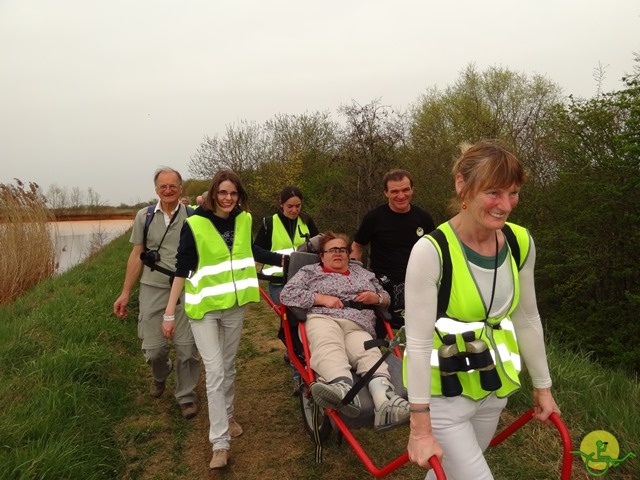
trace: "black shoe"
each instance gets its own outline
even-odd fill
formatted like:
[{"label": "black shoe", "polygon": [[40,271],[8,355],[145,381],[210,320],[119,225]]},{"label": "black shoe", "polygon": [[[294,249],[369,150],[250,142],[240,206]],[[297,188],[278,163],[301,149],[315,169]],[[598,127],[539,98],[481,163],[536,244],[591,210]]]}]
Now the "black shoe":
[{"label": "black shoe", "polygon": [[182,415],[185,419],[190,419],[196,416],[199,410],[197,404],[194,402],[187,402],[189,403],[180,404]]}]

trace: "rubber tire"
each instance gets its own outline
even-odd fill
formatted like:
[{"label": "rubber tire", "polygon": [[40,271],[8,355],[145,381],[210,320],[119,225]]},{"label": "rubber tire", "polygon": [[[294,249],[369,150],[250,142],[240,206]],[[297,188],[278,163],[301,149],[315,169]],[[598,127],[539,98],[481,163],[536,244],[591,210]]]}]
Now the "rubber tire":
[{"label": "rubber tire", "polygon": [[[309,387],[307,384],[303,384],[300,388],[300,396],[299,394],[301,414],[304,426],[305,429],[314,443],[316,443],[313,426],[313,413],[316,406],[309,392]],[[328,439],[332,431],[332,426],[330,418],[324,414],[324,410],[320,408],[320,424],[318,434],[319,443],[323,444]]]}]

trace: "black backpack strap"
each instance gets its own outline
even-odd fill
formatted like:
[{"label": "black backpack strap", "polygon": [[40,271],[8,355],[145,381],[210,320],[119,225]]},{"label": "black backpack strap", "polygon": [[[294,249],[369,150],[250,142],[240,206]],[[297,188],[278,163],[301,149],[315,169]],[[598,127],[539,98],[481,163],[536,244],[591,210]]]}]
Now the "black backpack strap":
[{"label": "black backpack strap", "polygon": [[513,231],[509,225],[505,224],[502,229],[504,235],[511,250],[511,253],[517,265],[518,271],[520,271],[522,266],[520,261],[521,257],[520,248],[515,235]]},{"label": "black backpack strap", "polygon": [[[438,317],[446,316],[446,311],[448,307],[449,303],[452,284],[452,265],[448,243],[446,236],[441,230],[437,229],[429,234],[436,242],[440,248],[442,263],[442,274],[440,286],[438,292],[438,303],[437,307]],[[513,231],[509,225],[505,224],[502,230],[509,245],[513,257],[519,271],[521,268],[521,256],[519,244]]]},{"label": "black backpack strap", "polygon": [[263,217],[262,222],[263,220],[263,224],[267,238],[270,238],[270,232],[273,228],[273,217],[271,216],[265,216],[267,217]]},{"label": "black backpack strap", "polygon": [[[145,224],[143,234],[143,238],[144,252],[148,251],[147,244],[147,239],[148,231],[150,224],[154,218],[155,214],[156,205],[150,205],[147,210],[145,218]],[[150,267],[152,271],[156,270],[170,277],[171,284],[176,273],[159,265],[154,264],[154,265]],[[185,206],[186,210],[187,217],[188,217],[194,214],[195,210],[189,206]],[[175,211],[173,219],[177,215],[178,211]],[[163,238],[164,241],[164,235]]]},{"label": "black backpack strap", "polygon": [[149,226],[155,215],[155,211],[156,205],[148,205],[147,212],[145,218],[145,222],[143,232],[143,243],[144,251],[148,251],[147,244],[147,238]]},{"label": "black backpack strap", "polygon": [[[149,226],[155,215],[155,209],[157,205],[156,204],[148,206],[147,211],[145,218],[145,222],[143,234],[143,240],[145,252],[147,249],[146,244]],[[185,206],[186,210],[187,218],[194,214],[195,211],[196,210],[189,206]]]},{"label": "black backpack strap", "polygon": [[445,316],[446,311],[448,307],[452,283],[452,265],[448,243],[445,234],[441,230],[437,229],[429,234],[437,243],[441,251],[442,269],[442,274],[440,286],[438,290],[438,300],[437,311],[439,317]]}]

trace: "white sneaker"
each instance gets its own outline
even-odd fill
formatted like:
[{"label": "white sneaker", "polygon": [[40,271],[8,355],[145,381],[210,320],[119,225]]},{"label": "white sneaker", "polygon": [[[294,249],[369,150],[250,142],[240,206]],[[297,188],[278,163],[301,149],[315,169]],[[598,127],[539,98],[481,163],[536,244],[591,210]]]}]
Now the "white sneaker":
[{"label": "white sneaker", "polygon": [[374,429],[378,431],[384,431],[399,426],[408,422],[410,418],[409,402],[395,393],[392,389],[386,391],[387,399],[381,406],[380,409],[375,409]]},{"label": "white sneaker", "polygon": [[[345,382],[338,382],[329,384],[325,383],[317,382],[311,385],[311,393],[316,404],[323,408],[337,409],[340,403],[352,387]],[[361,406],[357,394],[350,403],[341,407],[338,411],[348,417],[354,418],[359,415]]]}]

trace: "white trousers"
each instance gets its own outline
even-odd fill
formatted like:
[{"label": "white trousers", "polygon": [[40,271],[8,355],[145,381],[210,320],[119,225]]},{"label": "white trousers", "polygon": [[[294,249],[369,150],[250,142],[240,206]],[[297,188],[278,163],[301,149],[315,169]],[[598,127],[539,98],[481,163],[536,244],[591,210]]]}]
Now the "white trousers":
[{"label": "white trousers", "polygon": [[235,306],[229,309],[208,312],[201,321],[189,319],[194,338],[205,367],[209,419],[210,423],[209,434],[209,439],[212,444],[213,449],[230,449],[230,436],[228,430],[228,421],[233,415],[233,405],[235,393],[236,356],[240,341],[245,313],[245,307]]},{"label": "white trousers", "polygon": [[[442,466],[448,480],[494,480],[483,454],[495,433],[500,415],[507,403],[507,398],[497,398],[492,392],[487,398],[475,401],[463,396],[449,397],[432,397],[430,402],[431,414],[431,421],[433,433],[443,450]],[[435,475],[431,469],[426,476],[426,480],[435,480]]]}]

